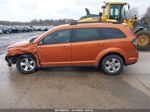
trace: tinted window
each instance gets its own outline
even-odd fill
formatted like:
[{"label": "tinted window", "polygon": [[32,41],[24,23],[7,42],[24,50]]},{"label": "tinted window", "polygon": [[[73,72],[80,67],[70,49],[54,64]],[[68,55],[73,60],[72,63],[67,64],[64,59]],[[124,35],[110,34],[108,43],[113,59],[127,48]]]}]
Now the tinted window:
[{"label": "tinted window", "polygon": [[100,38],[107,39],[111,39],[122,38],[126,38],[125,34],[123,32],[116,28],[99,28],[99,34],[100,32],[99,36],[100,34]]},{"label": "tinted window", "polygon": [[100,40],[111,39],[122,38],[126,38],[126,36],[123,32],[116,28],[79,28],[81,29],[77,29],[73,30],[75,31],[75,36],[76,34],[74,42],[89,41]]},{"label": "tinted window", "polygon": [[75,42],[86,41],[100,40],[99,39],[99,32],[97,28],[82,28],[78,29],[75,29],[75,36],[76,34]]},{"label": "tinted window", "polygon": [[56,44],[65,43],[69,43],[70,39],[70,30],[62,30],[55,32],[49,35],[42,40],[42,44]]},{"label": "tinted window", "polygon": [[122,11],[123,9],[124,11],[123,6],[125,5],[119,5],[121,4],[117,5],[119,4],[113,4],[111,5],[110,6],[110,19],[115,19],[121,21],[122,20],[124,15],[123,14],[125,13],[121,13]]}]

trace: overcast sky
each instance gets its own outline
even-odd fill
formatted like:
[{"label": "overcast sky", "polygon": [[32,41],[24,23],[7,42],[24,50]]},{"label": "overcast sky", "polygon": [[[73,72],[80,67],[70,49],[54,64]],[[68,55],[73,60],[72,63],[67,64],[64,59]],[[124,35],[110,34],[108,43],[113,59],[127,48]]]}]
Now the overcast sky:
[{"label": "overcast sky", "polygon": [[[99,14],[97,13],[101,11],[101,5],[102,5],[104,0],[0,0],[0,20],[19,21],[29,21],[35,19],[56,19],[69,18],[78,19],[82,16],[85,15],[85,8],[89,8],[90,9],[92,13],[94,13]],[[150,7],[150,0],[105,0],[106,2],[111,1],[116,1],[129,2],[132,7],[136,7],[138,8],[139,14],[140,16],[144,15],[145,12],[148,7],[149,5]]]}]

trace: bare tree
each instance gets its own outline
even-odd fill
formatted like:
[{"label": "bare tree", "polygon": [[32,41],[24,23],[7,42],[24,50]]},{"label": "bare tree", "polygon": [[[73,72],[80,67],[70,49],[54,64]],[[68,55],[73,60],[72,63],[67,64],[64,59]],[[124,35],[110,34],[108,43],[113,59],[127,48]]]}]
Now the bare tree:
[{"label": "bare tree", "polygon": [[134,7],[130,8],[127,12],[126,17],[129,19],[135,19],[133,18],[138,17],[138,8],[137,7]]},{"label": "bare tree", "polygon": [[145,17],[149,17],[150,19],[150,7],[148,7],[146,12],[144,16]]},{"label": "bare tree", "polygon": [[141,20],[145,21],[150,28],[150,7],[148,7],[146,12],[144,16]]}]

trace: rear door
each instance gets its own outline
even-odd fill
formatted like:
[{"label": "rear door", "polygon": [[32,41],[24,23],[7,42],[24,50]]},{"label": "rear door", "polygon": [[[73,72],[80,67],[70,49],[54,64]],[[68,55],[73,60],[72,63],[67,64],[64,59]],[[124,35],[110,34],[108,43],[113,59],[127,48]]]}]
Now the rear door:
[{"label": "rear door", "polygon": [[96,57],[101,51],[105,49],[105,40],[102,39],[99,33],[99,29],[97,28],[77,28],[79,29],[75,29],[73,30],[74,36],[72,42],[72,64],[75,65],[79,66],[82,65],[95,65],[95,61]]}]

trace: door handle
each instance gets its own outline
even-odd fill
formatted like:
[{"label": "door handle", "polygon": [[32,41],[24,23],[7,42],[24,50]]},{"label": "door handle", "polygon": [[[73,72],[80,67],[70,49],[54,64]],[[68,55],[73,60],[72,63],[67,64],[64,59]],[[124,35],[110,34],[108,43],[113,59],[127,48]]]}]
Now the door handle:
[{"label": "door handle", "polygon": [[103,43],[96,43],[96,45],[103,46],[105,44]]},{"label": "door handle", "polygon": [[62,46],[65,48],[70,48],[70,46]]}]

